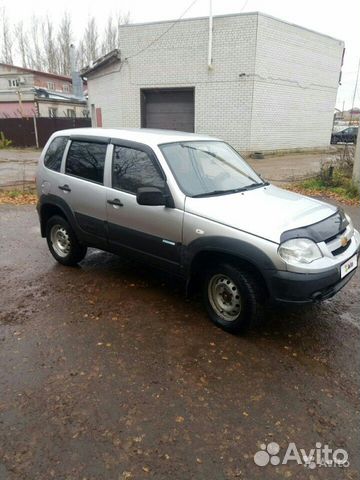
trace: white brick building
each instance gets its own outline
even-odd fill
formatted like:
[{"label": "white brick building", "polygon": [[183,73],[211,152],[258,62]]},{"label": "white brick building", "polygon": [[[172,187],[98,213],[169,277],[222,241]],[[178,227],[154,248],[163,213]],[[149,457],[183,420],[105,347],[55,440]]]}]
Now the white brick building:
[{"label": "white brick building", "polygon": [[192,130],[223,138],[240,151],[272,150],[325,147],[329,145],[344,45],[341,41],[259,13],[247,13],[213,17],[212,68],[208,67],[209,18],[182,19],[170,28],[173,22],[123,25],[120,30],[120,51],[115,51],[99,60],[90,68],[85,69],[83,74],[88,80],[89,99],[94,125],[109,127],[163,127]]}]

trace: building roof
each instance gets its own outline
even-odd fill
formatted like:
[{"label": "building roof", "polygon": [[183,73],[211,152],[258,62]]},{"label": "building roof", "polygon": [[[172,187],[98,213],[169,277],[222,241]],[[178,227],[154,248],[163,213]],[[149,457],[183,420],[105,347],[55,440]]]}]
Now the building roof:
[{"label": "building roof", "polygon": [[64,130],[56,132],[56,135],[81,135],[86,136],[105,137],[136,142],[149,144],[154,146],[167,143],[186,141],[217,140],[216,138],[205,135],[169,130],[153,129],[142,128],[126,129],[88,128],[78,128],[74,129]]},{"label": "building roof", "polygon": [[0,66],[9,67],[9,68],[16,69],[22,72],[27,73],[31,73],[38,74],[49,77],[50,78],[55,78],[60,80],[72,82],[72,77],[70,76],[66,76],[48,72],[32,69],[26,67],[22,67],[10,64],[8,64],[0,62]]},{"label": "building roof", "polygon": [[87,76],[88,74],[93,72],[99,69],[121,60],[121,56],[120,51],[119,49],[115,49],[110,52],[106,54],[92,62],[81,70],[80,74],[82,78]]},{"label": "building roof", "polygon": [[67,102],[83,104],[86,104],[86,98],[79,98],[71,94],[60,93],[51,91],[47,89],[35,87],[33,90],[37,99],[40,100],[45,100],[65,103]]}]

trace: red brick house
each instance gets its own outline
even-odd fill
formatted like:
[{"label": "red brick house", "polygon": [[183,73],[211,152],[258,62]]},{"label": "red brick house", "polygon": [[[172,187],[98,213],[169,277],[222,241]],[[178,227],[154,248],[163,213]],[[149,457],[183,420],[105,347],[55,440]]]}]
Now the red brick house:
[{"label": "red brick house", "polygon": [[86,94],[86,81],[83,85],[83,97],[73,95],[72,78],[68,76],[64,76],[6,64],[0,62],[0,118],[29,117],[87,117],[89,114],[87,107]]}]

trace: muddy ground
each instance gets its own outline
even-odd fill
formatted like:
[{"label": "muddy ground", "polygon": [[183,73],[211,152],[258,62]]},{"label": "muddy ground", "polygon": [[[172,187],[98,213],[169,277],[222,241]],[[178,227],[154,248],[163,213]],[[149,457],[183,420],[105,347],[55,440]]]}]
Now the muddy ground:
[{"label": "muddy ground", "polygon": [[[55,263],[39,233],[37,216],[33,207],[0,206],[0,480],[44,480],[197,479],[201,480],[294,478],[299,479],[355,479],[359,478],[359,305],[359,274],[334,299],[315,306],[289,309],[279,308],[269,311],[266,324],[243,337],[226,334],[208,321],[198,299],[185,300],[181,286],[172,279],[149,268],[109,254],[92,250],[78,268],[66,268]],[[349,451],[349,468],[319,468],[313,470],[297,464],[257,466],[252,458],[261,445],[272,441],[279,443],[282,454],[291,441],[299,448],[310,449],[318,442]],[[345,207],[355,219],[358,210]]]}]

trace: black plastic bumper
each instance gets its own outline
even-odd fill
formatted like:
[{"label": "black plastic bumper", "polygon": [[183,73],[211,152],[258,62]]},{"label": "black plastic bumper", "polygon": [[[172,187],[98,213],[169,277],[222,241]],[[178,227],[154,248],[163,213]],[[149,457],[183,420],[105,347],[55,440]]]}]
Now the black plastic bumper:
[{"label": "black plastic bumper", "polygon": [[356,272],[356,269],[341,279],[340,268],[337,267],[332,270],[325,273],[313,274],[307,274],[282,271],[274,272],[267,280],[271,298],[274,302],[287,303],[309,303],[330,298],[346,285]]}]

